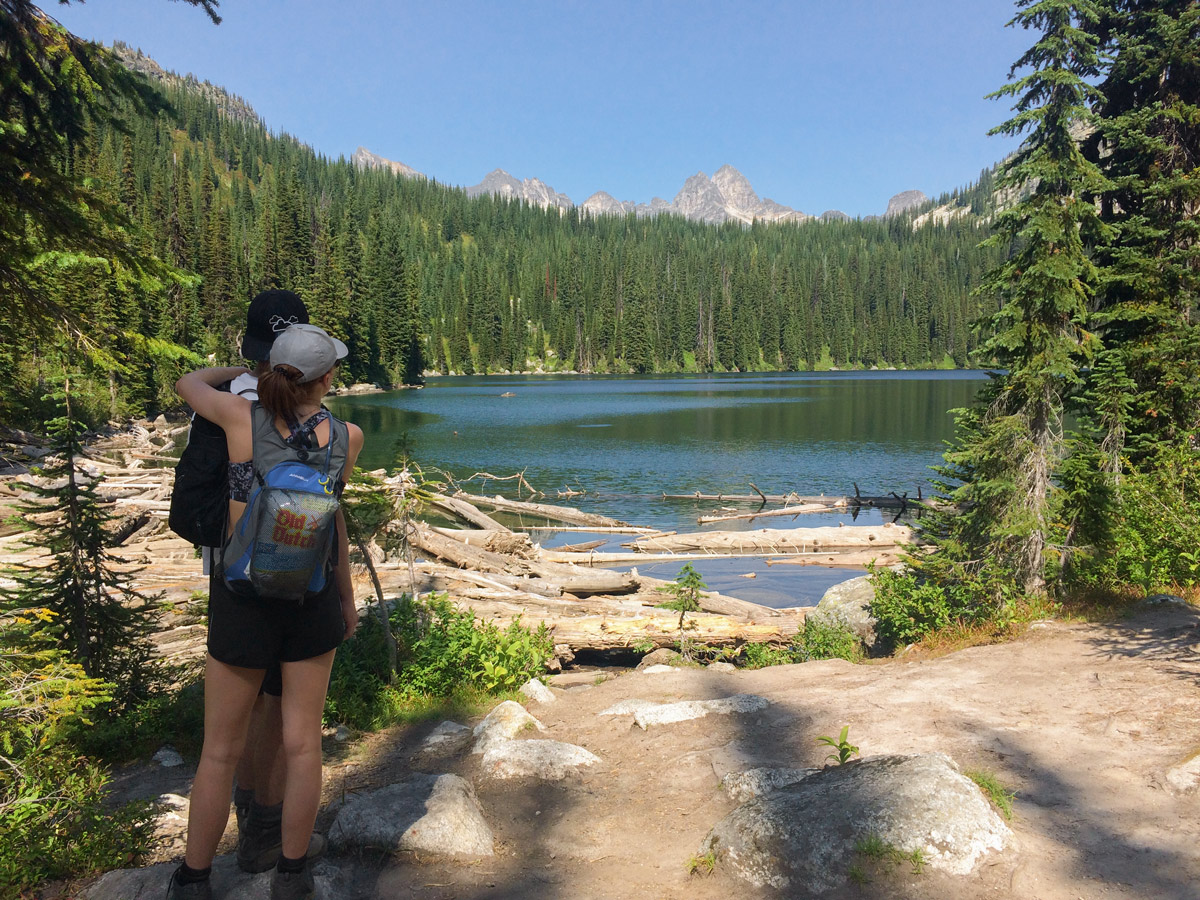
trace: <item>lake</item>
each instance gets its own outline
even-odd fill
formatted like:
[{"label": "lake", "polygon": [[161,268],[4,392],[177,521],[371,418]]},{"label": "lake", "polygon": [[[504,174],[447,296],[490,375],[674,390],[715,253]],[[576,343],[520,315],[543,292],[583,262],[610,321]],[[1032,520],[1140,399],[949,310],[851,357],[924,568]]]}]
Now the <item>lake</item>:
[{"label": "lake", "polygon": [[[363,428],[368,442],[359,463],[364,469],[391,467],[403,452],[429,473],[438,468],[461,480],[481,471],[504,477],[519,472],[551,502],[561,502],[636,524],[671,530],[697,530],[696,516],[713,511],[719,504],[664,500],[662,494],[711,493],[752,494],[751,483],[767,494],[852,494],[856,482],[864,494],[929,491],[932,472],[953,432],[952,409],[969,405],[986,375],[972,371],[891,371],[666,376],[470,376],[431,378],[424,389],[330,398],[330,408]],[[692,562],[711,588],[772,606],[814,604],[828,585],[859,573],[851,570],[767,565],[763,561],[739,559]],[[516,497],[515,482],[477,481],[465,488]],[[854,521],[849,513],[806,516],[796,524],[823,525]],[[544,546],[587,540],[578,533],[534,533]],[[679,564],[638,567],[659,577],[675,577]],[[882,521],[880,511],[866,511],[857,518],[859,524]],[[784,521],[767,519],[740,527],[788,527]],[[569,488],[587,495],[559,501],[555,492]]]}]

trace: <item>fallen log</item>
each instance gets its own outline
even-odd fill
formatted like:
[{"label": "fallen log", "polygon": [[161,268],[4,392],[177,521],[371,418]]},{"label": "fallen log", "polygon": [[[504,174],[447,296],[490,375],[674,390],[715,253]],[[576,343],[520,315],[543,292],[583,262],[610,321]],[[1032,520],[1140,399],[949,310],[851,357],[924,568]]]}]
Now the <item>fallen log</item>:
[{"label": "fallen log", "polygon": [[713,524],[727,521],[742,520],[751,520],[763,517],[793,516],[830,510],[831,506],[821,503],[808,503],[800,505],[786,507],[779,509],[720,516],[698,516],[698,524]]},{"label": "fallen log", "polygon": [[502,531],[506,532],[511,530],[485,514],[461,496],[434,495],[429,502],[431,506],[443,512],[452,518],[467,523],[484,530]]},{"label": "fallen log", "polygon": [[779,558],[767,558],[767,565],[815,565],[835,567],[851,567],[858,568],[873,564],[880,566],[890,566],[902,561],[904,551],[902,547],[895,546],[858,550],[843,550],[831,553],[819,552],[791,555]]},{"label": "fallen log", "polygon": [[415,522],[410,525],[408,537],[413,546],[422,551],[462,568],[489,573],[498,573],[518,575],[535,575],[560,586],[564,592],[580,595],[595,594],[620,594],[636,590],[636,580],[627,574],[512,557],[468,544],[440,534],[422,523]]},{"label": "fallen log", "polygon": [[820,564],[835,567],[859,567],[874,558],[901,554],[901,547],[884,546],[877,549],[859,550],[848,548],[837,548],[827,551],[807,551],[803,552],[772,550],[733,552],[718,550],[671,552],[589,552],[585,554],[559,554],[555,551],[543,551],[543,557],[549,561],[573,563],[577,565],[607,568],[619,566],[636,566],[647,563],[672,562],[681,563],[694,560],[731,559],[765,559],[768,563],[795,560],[798,565]]},{"label": "fallen log", "polygon": [[523,533],[506,531],[501,532],[472,529],[453,529],[436,526],[430,526],[434,532],[471,546],[497,553],[528,559],[534,558],[537,552],[529,536]]},{"label": "fallen log", "polygon": [[602,539],[591,541],[574,544],[565,544],[553,549],[559,552],[566,553],[579,553],[597,549],[609,541]]},{"label": "fallen log", "polygon": [[[550,628],[553,642],[569,646],[575,653],[582,649],[609,650],[648,646],[669,647],[677,645],[681,636],[678,613],[665,611],[627,618],[604,616],[589,616],[556,621]],[[727,616],[689,614],[685,621],[684,638],[713,646],[735,646],[745,643],[787,643],[798,632],[803,622],[803,616],[776,619],[767,624],[755,624]]]},{"label": "fallen log", "polygon": [[773,554],[790,554],[826,552],[834,548],[863,548],[873,546],[888,547],[911,543],[913,539],[912,528],[888,523],[880,526],[835,526],[815,528],[774,529],[759,529],[751,531],[716,531],[641,538],[622,545],[637,550],[683,552],[695,551],[756,552]]},{"label": "fallen log", "polygon": [[584,512],[574,508],[554,505],[511,500],[499,496],[487,497],[480,495],[471,495],[461,491],[453,495],[476,505],[488,506],[494,509],[510,512],[527,514],[556,521],[579,525],[591,525],[607,527],[628,527],[627,523],[604,516]]}]

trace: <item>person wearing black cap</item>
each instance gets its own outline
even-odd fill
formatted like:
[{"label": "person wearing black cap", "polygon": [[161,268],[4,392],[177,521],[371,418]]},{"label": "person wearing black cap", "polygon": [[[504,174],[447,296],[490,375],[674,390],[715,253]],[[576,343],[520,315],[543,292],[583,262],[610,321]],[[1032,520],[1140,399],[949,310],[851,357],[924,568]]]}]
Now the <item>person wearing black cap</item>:
[{"label": "person wearing black cap", "polygon": [[[276,664],[268,668],[251,715],[246,744],[235,774],[234,802],[238,827],[237,863],[246,872],[262,872],[274,866],[279,856],[282,839],[281,822],[285,772],[282,756],[282,721],[280,703],[283,687],[280,667]],[[255,370],[231,381],[230,391],[251,400],[258,399],[258,382],[270,369],[269,357],[276,338],[292,325],[309,323],[309,316],[303,300],[292,291],[268,288],[252,298],[247,314],[247,323],[240,350],[242,358],[256,363]],[[317,848],[310,847],[310,854],[317,855]],[[318,835],[313,840],[324,841]]]},{"label": "person wearing black cap", "polygon": [[[272,867],[279,855],[280,819],[285,774],[280,756],[282,735],[279,699],[283,689],[278,665],[267,670],[251,719],[246,747],[237,768],[234,797],[238,828],[238,864],[245,871],[256,872]],[[194,416],[187,446],[178,463],[169,519],[172,529],[202,548],[204,573],[210,576],[210,598],[213,593],[213,555],[226,540],[228,457],[225,432],[202,416]],[[272,289],[257,293],[248,306],[245,332],[240,347],[241,355],[255,365],[255,370],[238,376],[222,388],[251,400],[258,399],[258,378],[270,370],[269,358],[275,339],[293,324],[308,324],[309,316],[303,300],[290,290]]]},{"label": "person wearing black cap", "polygon": [[[228,816],[228,798],[253,705],[266,670],[274,663],[281,664],[283,688],[281,704],[286,778],[281,817],[282,844],[271,886],[271,900],[304,900],[313,896],[314,884],[309,855],[321,785],[321,720],[335,648],[355,632],[357,615],[348,563],[348,545],[344,517],[336,512],[335,541],[316,564],[324,575],[300,600],[260,593],[258,588],[235,592],[224,578],[212,580],[205,680],[205,740],[192,789],[185,860],[172,876],[169,896],[175,900],[211,900],[210,867]],[[254,484],[266,474],[255,470],[282,447],[298,458],[324,457],[330,494],[339,495],[363,445],[363,433],[357,426],[335,420],[320,404],[331,385],[337,363],[348,352],[344,344],[313,325],[298,323],[285,328],[271,346],[270,368],[258,381],[260,402],[217,389],[220,384],[249,373],[241,368],[210,368],[185,375],[176,384],[177,393],[198,413],[224,428],[229,450],[229,521],[239,525]]]}]

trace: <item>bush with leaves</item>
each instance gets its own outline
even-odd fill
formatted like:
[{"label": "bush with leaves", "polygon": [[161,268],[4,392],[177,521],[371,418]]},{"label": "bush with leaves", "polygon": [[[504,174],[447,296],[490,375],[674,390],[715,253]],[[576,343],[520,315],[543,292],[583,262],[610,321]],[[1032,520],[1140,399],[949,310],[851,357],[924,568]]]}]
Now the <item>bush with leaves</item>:
[{"label": "bush with leaves", "polygon": [[1100,586],[1131,584],[1141,587],[1147,594],[1167,588],[1193,586],[1200,583],[1200,547],[1196,544],[1200,530],[1200,453],[1186,444],[1161,450],[1152,463],[1129,474],[1120,482],[1108,553],[1099,556],[1083,569],[1082,580]]},{"label": "bush with leaves", "polygon": [[793,642],[794,654],[798,662],[838,658],[853,662],[861,662],[866,655],[863,643],[839,610],[820,618],[814,617],[806,618],[803,629],[797,634]]},{"label": "bush with leaves", "polygon": [[92,678],[54,649],[30,653],[16,651],[8,639],[52,617],[43,609],[33,613],[0,619],[0,759],[0,896],[22,896],[21,892],[47,879],[78,876],[138,862],[151,841],[149,805],[137,802],[111,811],[105,804],[108,774],[92,761],[79,755],[67,741],[68,735],[87,723],[89,712],[108,701],[107,684]]},{"label": "bush with leaves", "polygon": [[533,629],[516,620],[505,627],[477,619],[472,612],[456,609],[445,596],[434,595],[419,603],[403,597],[392,609],[389,620],[400,644],[399,669],[391,685],[378,674],[382,663],[386,669],[386,644],[381,626],[374,618],[363,621],[354,641],[345,645],[336,656],[326,710],[326,718],[361,728],[380,727],[409,702],[432,697],[451,698],[480,694],[497,695],[515,691],[521,684],[543,671],[552,651],[552,643],[544,623]]}]

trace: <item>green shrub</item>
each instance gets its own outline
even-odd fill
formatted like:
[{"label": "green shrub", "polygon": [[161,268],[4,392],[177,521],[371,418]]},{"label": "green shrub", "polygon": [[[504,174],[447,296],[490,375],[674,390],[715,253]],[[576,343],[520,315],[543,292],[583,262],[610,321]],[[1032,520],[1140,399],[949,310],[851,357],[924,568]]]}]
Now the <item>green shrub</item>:
[{"label": "green shrub", "polygon": [[552,652],[552,644],[544,623],[532,630],[518,620],[505,627],[476,619],[472,612],[458,610],[443,596],[433,596],[423,603],[403,599],[391,610],[390,621],[399,645],[399,670],[389,682],[385,639],[380,623],[374,618],[363,619],[354,639],[341,648],[336,657],[325,711],[326,719],[365,729],[376,728],[403,715],[405,709],[433,698],[451,698],[482,694],[492,696],[512,692],[530,678],[542,672]]},{"label": "green shrub", "polygon": [[0,774],[0,896],[13,889],[30,888],[48,879],[74,877],[136,864],[148,849],[153,836],[151,808],[147,802],[135,802],[111,811],[104,804],[108,774],[93,762],[62,747],[42,749],[24,759],[18,771]]},{"label": "green shrub", "polygon": [[919,640],[929,633],[946,627],[951,621],[951,611],[945,590],[931,582],[919,583],[914,575],[897,573],[889,570],[879,570],[874,573],[875,598],[871,604],[871,612],[876,622],[875,629],[878,650],[887,652]]},{"label": "green shrub", "polygon": [[13,652],[9,639],[14,631],[26,629],[41,618],[24,615],[0,619],[0,896],[14,896],[46,879],[81,876],[95,871],[136,863],[151,841],[148,805],[135,803],[112,812],[104,806],[107,772],[75,751],[67,739],[87,725],[96,708],[109,701],[108,684],[85,676],[81,668],[55,649],[34,653]]},{"label": "green shrub", "polygon": [[742,646],[739,661],[744,668],[755,669],[778,665],[782,665],[800,662],[795,645],[781,646],[776,646],[766,643],[749,643]]},{"label": "green shrub", "polygon": [[113,763],[122,763],[146,756],[164,744],[170,744],[185,755],[198,755],[203,741],[204,691],[202,677],[198,674],[173,691],[159,691],[132,707],[118,714],[105,707],[100,708],[90,720],[73,728],[70,737],[72,745],[87,755]]},{"label": "green shrub", "polygon": [[1098,555],[1082,568],[1084,581],[1106,587],[1133,584],[1148,594],[1175,586],[1184,587],[1200,584],[1200,549],[1196,544],[1196,536],[1200,531],[1200,455],[1186,447],[1164,449],[1157,457],[1154,465],[1131,473],[1122,481],[1111,527],[1112,535],[1105,552]]},{"label": "green shrub", "polygon": [[865,655],[863,644],[858,636],[839,612],[807,617],[803,627],[794,640],[795,652],[799,661],[806,661],[838,658],[853,662],[861,662]]}]

